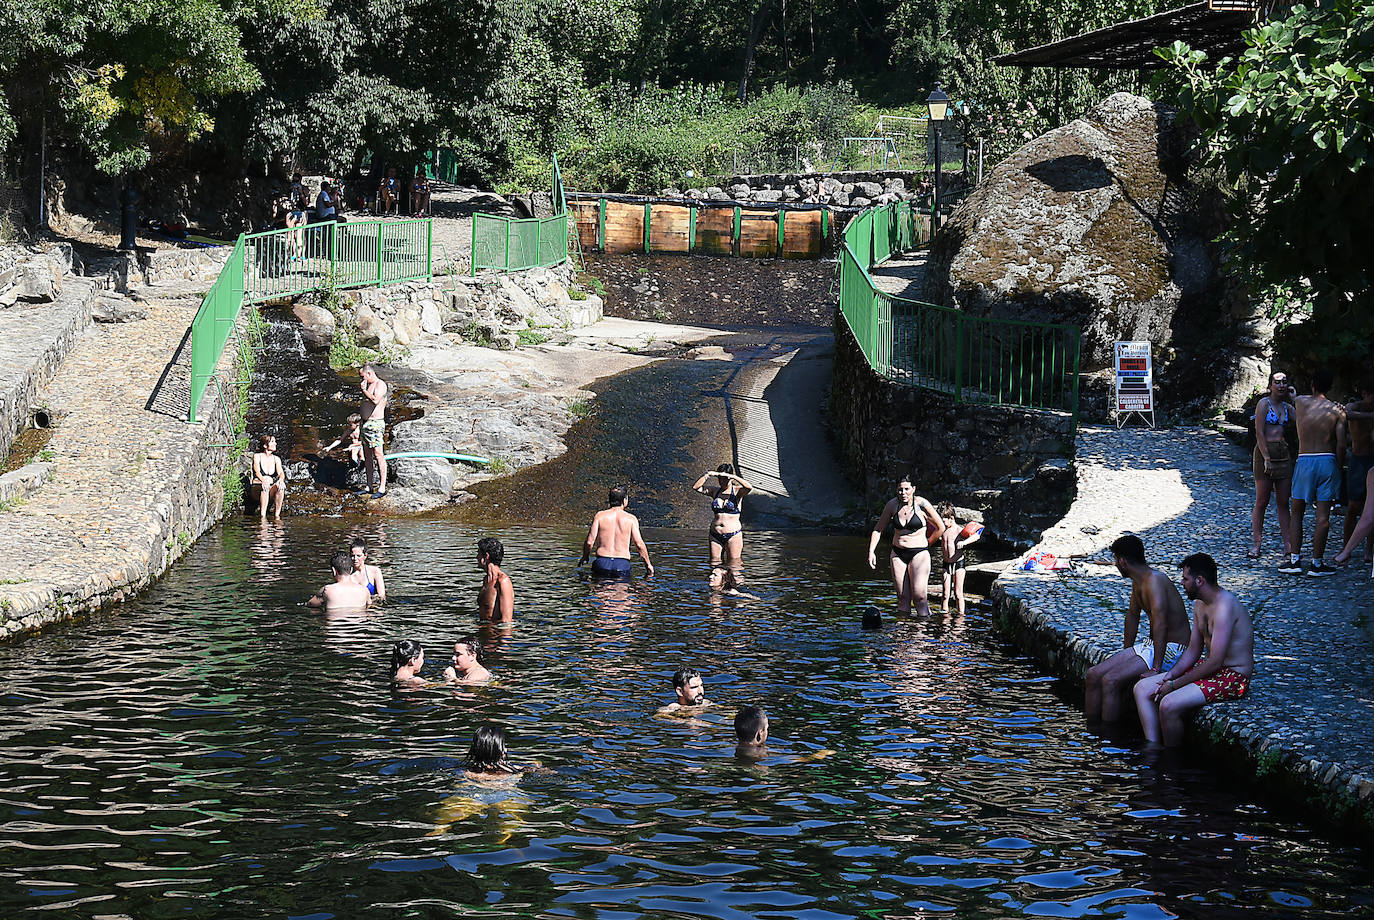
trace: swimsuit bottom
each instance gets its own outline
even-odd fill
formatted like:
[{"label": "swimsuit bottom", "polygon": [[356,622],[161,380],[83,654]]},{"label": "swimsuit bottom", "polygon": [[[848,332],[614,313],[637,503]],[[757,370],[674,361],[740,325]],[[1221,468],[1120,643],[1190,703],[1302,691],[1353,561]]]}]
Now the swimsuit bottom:
[{"label": "swimsuit bottom", "polygon": [[729,543],[733,538],[742,534],[742,529],[727,533],[722,533],[712,530],[708,530],[708,535],[709,539],[719,544],[724,548],[728,548]]},{"label": "swimsuit bottom", "polygon": [[631,562],[628,558],[596,556],[592,561],[591,570],[593,576],[615,578],[629,578],[633,572]]},{"label": "swimsuit bottom", "polygon": [[903,563],[909,565],[920,553],[929,553],[929,545],[925,546],[912,548],[901,547],[894,545],[891,548],[891,554]]},{"label": "swimsuit bottom", "polygon": [[1154,653],[1154,645],[1152,641],[1137,642],[1133,650],[1144,662],[1148,668],[1152,668],[1162,673],[1170,670],[1186,650],[1186,646],[1175,642],[1166,643],[1164,661],[1161,666],[1156,666],[1153,661]]},{"label": "swimsuit bottom", "polygon": [[966,569],[966,556],[961,554],[955,561],[946,561],[945,566],[946,570],[951,572],[953,571]]},{"label": "swimsuit bottom", "polygon": [[[1248,691],[1249,676],[1240,674],[1230,667],[1223,667],[1209,678],[1195,681],[1196,686],[1201,690],[1207,703],[1222,702],[1241,699]],[[1197,667],[1196,663],[1190,670]]]},{"label": "swimsuit bottom", "polygon": [[379,448],[383,446],[385,431],[385,420],[374,418],[362,423],[361,430],[365,444],[372,448]]}]

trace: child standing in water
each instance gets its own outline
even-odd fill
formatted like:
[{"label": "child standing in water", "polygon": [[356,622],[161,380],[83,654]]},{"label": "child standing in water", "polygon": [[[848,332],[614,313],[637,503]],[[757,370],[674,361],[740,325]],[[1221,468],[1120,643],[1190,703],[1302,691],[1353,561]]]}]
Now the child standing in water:
[{"label": "child standing in water", "polygon": [[941,536],[943,563],[942,583],[943,595],[942,612],[948,613],[950,609],[951,590],[956,600],[958,613],[964,614],[966,605],[964,587],[966,572],[966,557],[965,548],[979,539],[982,531],[981,525],[975,525],[971,533],[965,533],[972,528],[966,527],[962,530],[958,528],[953,505],[947,501],[939,504],[936,509],[944,525],[944,530]]}]

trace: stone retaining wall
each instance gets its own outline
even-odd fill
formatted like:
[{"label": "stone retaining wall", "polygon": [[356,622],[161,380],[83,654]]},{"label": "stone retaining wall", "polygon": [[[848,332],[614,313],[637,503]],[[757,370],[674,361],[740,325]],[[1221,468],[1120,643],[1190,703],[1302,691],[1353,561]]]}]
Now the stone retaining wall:
[{"label": "stone retaining wall", "polygon": [[829,412],[842,456],[868,506],[875,507],[895,494],[896,479],[911,472],[918,491],[933,501],[946,498],[981,514],[987,529],[1003,540],[1025,547],[1038,541],[1040,531],[1063,516],[1073,498],[1072,421],[1067,414],[985,406],[957,405],[945,394],[899,384],[878,375],[867,362],[847,323],[837,310],[835,324],[836,349]]},{"label": "stone retaining wall", "polygon": [[[204,532],[219,522],[227,510],[224,504],[224,477],[239,459],[230,446],[234,440],[232,415],[237,405],[238,387],[227,386],[223,388],[227,407],[218,400],[207,400],[201,423],[168,425],[158,466],[165,470],[162,487],[152,494],[146,521],[141,533],[124,548],[132,561],[105,571],[93,571],[79,562],[73,563],[68,580],[7,585],[0,609],[0,641],[128,599],[156,581]],[[237,350],[228,349],[217,370],[221,376],[232,380],[236,374]]]},{"label": "stone retaining wall", "polygon": [[51,381],[75,342],[91,326],[93,306],[98,292],[97,283],[72,276],[62,278],[63,289],[55,302],[35,305],[18,305],[5,309],[0,325],[6,341],[0,342],[0,458],[7,454],[19,432],[28,426],[31,410],[43,388]]}]

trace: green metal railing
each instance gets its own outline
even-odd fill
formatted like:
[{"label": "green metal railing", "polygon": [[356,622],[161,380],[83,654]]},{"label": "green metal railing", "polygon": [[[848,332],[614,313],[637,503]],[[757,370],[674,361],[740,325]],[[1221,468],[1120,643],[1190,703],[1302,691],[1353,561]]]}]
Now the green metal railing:
[{"label": "green metal railing", "polygon": [[879,290],[868,269],[920,243],[918,228],[910,203],[901,202],[865,210],[846,227],[839,257],[839,295],[841,312],[866,358],[877,373],[898,382],[946,393],[959,403],[1013,406],[1069,412],[1077,423],[1080,330],[1077,326],[972,316],[963,311],[895,296]]},{"label": "green metal railing", "polygon": [[324,222],[300,227],[240,235],[224,267],[206,295],[191,325],[191,366],[189,422],[197,422],[197,411],[244,305],[314,292],[329,286],[340,288],[387,284],[432,277],[433,249],[432,220],[372,220],[346,223]]},{"label": "green metal railing", "polygon": [[569,217],[561,175],[555,154],[552,166],[552,191],[554,214],[551,218],[519,219],[479,213],[474,215],[472,233],[471,272],[474,276],[479,269],[511,271],[561,264],[569,259]]}]

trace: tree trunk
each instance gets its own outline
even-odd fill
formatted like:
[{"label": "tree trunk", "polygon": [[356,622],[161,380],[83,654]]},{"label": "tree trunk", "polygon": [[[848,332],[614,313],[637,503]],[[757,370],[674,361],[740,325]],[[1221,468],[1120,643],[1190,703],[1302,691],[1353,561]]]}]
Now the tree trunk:
[{"label": "tree trunk", "polygon": [[741,76],[738,91],[738,101],[742,104],[747,100],[748,83],[754,63],[755,51],[757,44],[767,20],[766,16],[772,0],[761,0],[751,16]]}]

